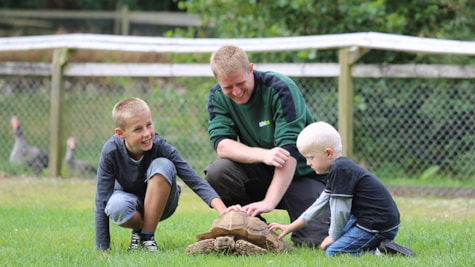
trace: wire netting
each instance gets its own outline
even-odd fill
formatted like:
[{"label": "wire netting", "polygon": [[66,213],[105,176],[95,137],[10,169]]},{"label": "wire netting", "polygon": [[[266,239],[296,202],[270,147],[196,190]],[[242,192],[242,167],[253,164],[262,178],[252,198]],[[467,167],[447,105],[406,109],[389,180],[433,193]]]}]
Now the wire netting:
[{"label": "wire netting", "polygon": [[[430,173],[466,181],[475,177],[475,110],[475,81],[468,79],[432,79],[354,78],[354,160],[384,178],[419,178]],[[77,143],[76,158],[88,163],[97,165],[102,145],[114,132],[114,124],[111,117],[112,108],[116,102],[131,96],[144,98],[151,107],[156,131],[167,139],[193,167],[199,174],[216,156],[208,139],[207,126],[208,115],[207,111],[208,91],[214,82],[213,78],[109,78],[69,77],[65,79],[63,138],[64,150],[68,136],[75,136]],[[4,76],[0,79],[0,115],[2,123],[0,130],[0,166],[2,175],[20,175],[33,173],[26,167],[8,162],[14,142],[14,135],[9,123],[12,116],[17,116],[25,133],[27,143],[47,152],[49,147],[50,111],[50,77],[30,77]],[[337,78],[295,78],[316,118],[338,126],[338,91]],[[63,163],[62,174],[66,177],[73,175]]]}]

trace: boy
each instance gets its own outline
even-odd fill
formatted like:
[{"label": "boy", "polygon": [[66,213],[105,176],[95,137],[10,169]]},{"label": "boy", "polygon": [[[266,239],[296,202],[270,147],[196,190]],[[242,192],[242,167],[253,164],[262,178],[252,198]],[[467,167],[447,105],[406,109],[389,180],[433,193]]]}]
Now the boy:
[{"label": "boy", "polygon": [[221,215],[226,212],[226,207],[217,194],[208,183],[199,177],[189,165],[179,154],[175,148],[166,142],[164,138],[156,134],[153,126],[151,112],[147,103],[140,98],[128,98],[116,104],[113,109],[112,114],[116,126],[114,135],[103,145],[97,175],[97,185],[95,215],[96,239],[96,249],[101,251],[108,250],[110,246],[109,218],[119,226],[132,229],[131,241],[128,249],[135,249],[143,248],[149,251],[158,251],[154,236],[158,222],[164,220],[173,214],[177,206],[181,189],[176,182],[177,174],[205,202],[216,210]]},{"label": "boy", "polygon": [[334,127],[324,122],[317,122],[309,125],[300,133],[297,139],[297,146],[302,155],[306,158],[308,165],[318,174],[328,173],[328,180],[325,190],[315,202],[296,220],[288,225],[273,223],[269,225],[269,229],[277,229],[282,231],[278,238],[283,237],[290,232],[303,228],[311,221],[317,219],[328,205],[331,211],[331,220],[329,233],[320,246],[328,257],[342,253],[357,255],[367,251],[415,256],[411,250],[397,244],[393,241],[397,234],[400,223],[400,215],[397,207],[391,195],[380,181],[372,174],[342,155],[342,148],[341,137]]}]

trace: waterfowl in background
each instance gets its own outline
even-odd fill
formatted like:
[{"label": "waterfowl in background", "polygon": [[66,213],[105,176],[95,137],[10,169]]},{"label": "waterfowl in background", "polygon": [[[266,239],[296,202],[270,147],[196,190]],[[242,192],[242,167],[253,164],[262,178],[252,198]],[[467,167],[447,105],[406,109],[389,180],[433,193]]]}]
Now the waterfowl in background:
[{"label": "waterfowl in background", "polygon": [[44,152],[37,147],[33,146],[29,146],[26,141],[25,135],[21,127],[19,119],[15,115],[11,119],[11,126],[12,126],[15,138],[15,142],[12,150],[10,154],[9,161],[13,163],[21,164],[25,164],[32,168],[35,174],[39,176],[44,168],[47,168],[49,160],[48,158],[48,154]]},{"label": "waterfowl in background", "polygon": [[66,153],[65,160],[70,171],[71,171],[75,174],[82,176],[91,176],[92,174],[96,175],[97,171],[96,167],[90,164],[88,164],[80,160],[75,158],[75,154],[76,142],[75,138],[71,136],[67,140],[67,149]]}]

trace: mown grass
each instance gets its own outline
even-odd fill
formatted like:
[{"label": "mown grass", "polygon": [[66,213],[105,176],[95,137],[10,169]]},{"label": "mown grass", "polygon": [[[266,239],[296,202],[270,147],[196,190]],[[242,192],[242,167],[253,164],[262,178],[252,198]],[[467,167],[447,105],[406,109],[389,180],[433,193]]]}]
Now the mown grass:
[{"label": "mown grass", "polygon": [[[0,257],[2,266],[191,266],[475,266],[475,243],[472,239],[475,232],[475,199],[396,198],[401,211],[403,223],[396,241],[410,247],[419,255],[415,258],[411,258],[367,255],[360,257],[342,256],[331,258],[325,257],[320,249],[300,248],[288,253],[246,257],[240,257],[219,255],[191,256],[186,255],[184,250],[187,245],[194,242],[196,234],[207,230],[211,221],[218,216],[185,186],[178,209],[171,218],[159,224],[156,235],[160,251],[152,254],[141,251],[128,253],[126,249],[129,241],[130,231],[111,225],[112,249],[110,253],[99,253],[95,251],[93,210],[94,206],[95,182],[91,180],[79,180],[36,178],[0,178]],[[270,221],[288,222],[286,214],[281,210],[264,215]]]}]

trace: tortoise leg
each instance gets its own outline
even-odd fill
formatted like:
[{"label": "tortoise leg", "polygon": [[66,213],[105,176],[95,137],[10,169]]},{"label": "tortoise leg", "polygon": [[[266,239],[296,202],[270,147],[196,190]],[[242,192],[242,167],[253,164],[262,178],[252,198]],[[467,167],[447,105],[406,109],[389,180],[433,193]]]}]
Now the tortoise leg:
[{"label": "tortoise leg", "polygon": [[235,253],[239,255],[254,255],[265,254],[269,252],[265,249],[245,240],[237,240],[235,243]]},{"label": "tortoise leg", "polygon": [[186,251],[185,249],[186,254],[192,255],[197,254],[208,254],[215,251],[215,239],[206,239],[194,243],[187,246]]}]

